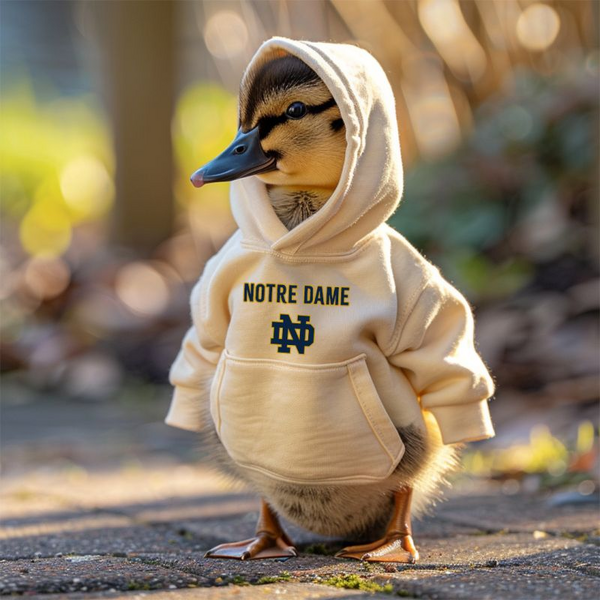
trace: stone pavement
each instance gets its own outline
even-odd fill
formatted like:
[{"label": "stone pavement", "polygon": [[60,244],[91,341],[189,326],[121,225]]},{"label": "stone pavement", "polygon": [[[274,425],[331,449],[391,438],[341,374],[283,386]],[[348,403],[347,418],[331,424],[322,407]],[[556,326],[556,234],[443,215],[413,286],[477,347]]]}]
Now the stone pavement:
[{"label": "stone pavement", "polygon": [[422,558],[416,565],[372,565],[334,559],[331,555],[342,546],[342,540],[327,540],[286,525],[302,554],[286,561],[235,561],[203,559],[203,552],[216,543],[251,536],[257,515],[258,499],[243,490],[235,490],[206,469],[184,465],[120,470],[96,473],[68,470],[11,477],[4,481],[1,494],[3,525],[0,535],[0,591],[4,594],[67,594],[75,598],[158,596],[175,600],[190,594],[208,598],[274,598],[284,594],[289,598],[360,598],[382,593],[411,598],[546,599],[553,597],[591,599],[600,595],[598,511],[594,504],[567,504],[555,507],[543,496],[508,495],[461,488],[433,514],[416,523],[415,536]]},{"label": "stone pavement", "polygon": [[388,594],[392,597],[507,600],[588,599],[600,597],[598,503],[581,503],[582,497],[565,498],[551,494],[503,495],[501,486],[463,480],[433,514],[415,523],[415,539],[422,557],[417,565],[374,565],[332,558],[344,540],[327,540],[285,524],[302,554],[286,561],[235,561],[204,559],[202,554],[215,544],[251,536],[257,516],[258,498],[221,478],[203,466],[202,451],[193,435],[166,428],[160,422],[164,407],[149,408],[129,401],[111,407],[26,399],[2,408],[2,483],[0,491],[0,594],[24,594],[48,600],[66,596],[79,599],[110,598],[177,600],[190,596],[215,599],[290,598],[364,598]]}]

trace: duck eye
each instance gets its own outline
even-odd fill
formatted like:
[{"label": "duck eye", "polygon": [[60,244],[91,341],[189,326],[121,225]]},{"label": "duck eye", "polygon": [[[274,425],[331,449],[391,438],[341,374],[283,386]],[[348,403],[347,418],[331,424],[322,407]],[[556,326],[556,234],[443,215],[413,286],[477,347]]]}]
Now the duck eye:
[{"label": "duck eye", "polygon": [[304,103],[297,101],[299,102],[294,102],[287,108],[286,113],[287,116],[293,119],[297,119],[301,118],[305,115],[307,111],[307,107]]}]

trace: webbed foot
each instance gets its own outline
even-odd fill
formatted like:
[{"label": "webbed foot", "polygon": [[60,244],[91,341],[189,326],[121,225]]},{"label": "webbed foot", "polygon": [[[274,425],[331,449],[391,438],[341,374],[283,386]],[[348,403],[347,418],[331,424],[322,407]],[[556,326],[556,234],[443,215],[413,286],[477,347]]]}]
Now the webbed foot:
[{"label": "webbed foot", "polygon": [[297,556],[297,552],[293,545],[289,544],[281,537],[274,537],[266,533],[262,533],[252,538],[237,542],[221,544],[211,549],[205,554],[205,558],[229,558],[241,560],[290,557]]},{"label": "webbed foot", "polygon": [[406,488],[394,493],[394,511],[386,530],[385,537],[369,544],[350,546],[343,549],[336,554],[336,558],[348,558],[373,562],[415,563],[420,556],[413,542],[410,521],[410,508],[412,493],[412,488]]},{"label": "webbed foot", "polygon": [[384,562],[413,563],[418,560],[419,554],[415,546],[411,534],[399,534],[396,536],[386,537],[369,544],[352,546],[345,547],[334,556],[337,558],[349,558],[368,561],[369,562]]},{"label": "webbed foot", "polygon": [[255,537],[237,542],[220,544],[207,552],[204,558],[226,558],[242,560],[274,558],[287,558],[297,556],[297,552],[291,540],[283,530],[276,516],[264,500],[261,504],[261,509]]}]

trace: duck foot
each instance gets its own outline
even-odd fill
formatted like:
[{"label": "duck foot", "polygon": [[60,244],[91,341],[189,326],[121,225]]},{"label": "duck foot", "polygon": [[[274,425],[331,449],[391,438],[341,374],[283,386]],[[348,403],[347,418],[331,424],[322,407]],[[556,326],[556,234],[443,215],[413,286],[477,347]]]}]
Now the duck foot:
[{"label": "duck foot", "polygon": [[283,530],[276,516],[266,502],[262,500],[260,514],[255,537],[237,542],[220,544],[207,552],[204,558],[225,558],[241,560],[276,558],[286,558],[297,556],[297,552],[291,540]]},{"label": "duck foot", "polygon": [[292,557],[297,556],[297,552],[293,546],[288,544],[280,537],[274,538],[268,535],[257,535],[256,537],[237,542],[221,544],[211,549],[205,554],[205,558],[228,558],[242,560],[274,558]]},{"label": "duck foot", "polygon": [[414,563],[419,559],[419,554],[414,544],[412,537],[410,521],[410,505],[412,493],[412,488],[406,488],[394,494],[394,512],[386,530],[385,537],[369,544],[345,547],[334,556],[338,558],[348,558],[373,562],[383,562]]},{"label": "duck foot", "polygon": [[419,557],[418,552],[410,535],[406,534],[391,538],[386,537],[369,544],[352,546],[347,547],[336,553],[335,558],[348,558],[367,561],[368,562],[383,562],[414,563]]}]

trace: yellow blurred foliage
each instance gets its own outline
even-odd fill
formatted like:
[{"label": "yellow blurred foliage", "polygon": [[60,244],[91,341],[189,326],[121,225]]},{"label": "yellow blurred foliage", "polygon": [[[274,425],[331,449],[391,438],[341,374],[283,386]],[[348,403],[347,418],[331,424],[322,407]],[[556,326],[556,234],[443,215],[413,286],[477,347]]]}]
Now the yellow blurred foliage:
[{"label": "yellow blurred foliage", "polygon": [[175,188],[175,196],[179,206],[186,207],[199,198],[210,196],[210,204],[218,204],[228,210],[228,196],[229,184],[224,183],[211,184],[207,190],[203,190],[199,193],[190,184],[189,177],[196,170],[222,152],[231,142],[236,134],[237,112],[237,98],[216,84],[199,83],[190,86],[183,92],[178,100],[172,129],[176,159],[179,167]]},{"label": "yellow blurred foliage", "polygon": [[0,137],[0,177],[3,183],[1,205],[3,213],[20,221],[19,232],[21,245],[32,256],[58,256],[68,248],[74,225],[104,216],[110,210],[114,197],[113,179],[114,161],[105,123],[90,97],[62,98],[42,103],[37,102],[28,79],[23,77],[3,93],[0,103],[2,130]]},{"label": "yellow blurred foliage", "polygon": [[[30,80],[24,75],[4,92],[0,104],[1,131],[0,138],[0,177],[2,181],[1,211],[4,215],[18,224],[19,239],[24,250],[33,257],[58,257],[68,249],[74,228],[79,224],[101,220],[109,214],[115,199],[114,158],[108,127],[100,111],[89,96],[39,101],[35,96]],[[197,83],[187,88],[179,97],[172,125],[176,159],[178,166],[173,192],[180,208],[200,216],[202,221],[218,212],[220,222],[229,217],[228,183],[215,184],[206,190],[197,190],[189,183],[189,176],[199,167],[213,158],[228,146],[236,133],[237,111],[237,98],[216,84]]]},{"label": "yellow blurred foliage", "polygon": [[20,226],[20,239],[24,249],[33,256],[40,256],[51,257],[60,255],[67,249],[71,240],[72,224],[67,213],[62,205],[49,196],[48,198],[34,203],[22,219]]},{"label": "yellow blurred foliage", "polygon": [[60,174],[60,188],[73,222],[94,219],[104,216],[109,209],[114,197],[114,185],[109,173],[101,161],[90,155],[81,155],[69,162],[62,170]]},{"label": "yellow blurred foliage", "polygon": [[515,444],[508,447],[489,451],[482,451],[476,450],[465,455],[463,463],[466,471],[472,474],[482,476],[488,476],[492,474],[548,474],[552,476],[559,476],[564,473],[577,457],[591,451],[595,441],[595,434],[594,425],[588,421],[584,421],[579,425],[577,438],[574,448],[570,449],[562,442],[551,434],[550,430],[544,425],[537,425],[531,429],[529,444]]}]

